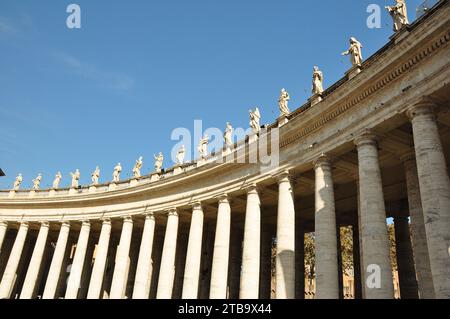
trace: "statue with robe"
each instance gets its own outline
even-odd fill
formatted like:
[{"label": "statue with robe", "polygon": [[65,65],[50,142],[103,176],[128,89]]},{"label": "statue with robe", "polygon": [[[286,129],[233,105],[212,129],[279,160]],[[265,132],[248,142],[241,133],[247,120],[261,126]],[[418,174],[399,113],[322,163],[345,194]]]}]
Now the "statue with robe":
[{"label": "statue with robe", "polygon": [[80,174],[79,169],[75,169],[77,170],[73,173],[72,172],[70,173],[72,178],[71,184],[71,188],[78,188],[79,184]]},{"label": "statue with robe", "polygon": [[407,12],[407,8],[405,0],[396,0],[396,5],[394,6],[389,6],[385,7],[388,11],[392,18],[394,23],[394,32],[396,32],[403,28],[405,26],[409,24]]},{"label": "statue with robe", "polygon": [[32,189],[35,190],[39,190],[41,181],[42,180],[42,176],[41,174],[37,174],[39,175],[34,179],[33,180],[33,185]]},{"label": "statue with robe", "polygon": [[141,170],[143,163],[143,157],[141,156],[136,162],[133,168],[133,174],[134,178],[138,178],[141,177]]},{"label": "statue with robe", "polygon": [[201,159],[205,159],[208,155],[207,147],[208,147],[209,140],[209,136],[207,135],[205,135],[200,141],[197,149]]},{"label": "statue with robe", "polygon": [[249,111],[250,115],[250,126],[254,134],[258,134],[260,132],[261,128],[260,123],[261,115],[258,107],[256,107],[255,111],[251,110]]},{"label": "statue with robe", "polygon": [[182,165],[184,164],[186,150],[184,145],[182,145],[179,149],[177,153],[176,159],[177,161],[177,165],[181,166]]},{"label": "statue with robe", "polygon": [[230,150],[233,146],[233,138],[232,140],[233,129],[230,123],[231,122],[227,122],[224,134],[224,144],[227,150]]},{"label": "statue with robe", "polygon": [[155,154],[154,157],[155,161],[154,166],[155,170],[157,173],[161,173],[162,170],[164,157],[162,152],[161,152],[156,156]]},{"label": "statue with robe", "polygon": [[363,58],[362,55],[362,45],[356,38],[352,37],[350,39],[350,46],[348,50],[342,53],[342,55],[350,55],[351,61],[353,67],[357,67],[361,66]]},{"label": "statue with robe", "polygon": [[280,96],[278,101],[279,109],[282,117],[283,116],[288,116],[290,113],[290,111],[288,107],[288,103],[290,99],[290,96],[288,92],[283,88],[281,91]]},{"label": "statue with robe", "polygon": [[96,166],[96,167],[95,171],[91,174],[91,179],[93,187],[94,186],[99,184],[100,170],[99,166]]},{"label": "statue with robe", "polygon": [[19,190],[21,184],[23,180],[22,174],[19,173],[17,176],[13,185],[13,190],[15,191]]},{"label": "statue with robe", "polygon": [[113,173],[113,182],[115,183],[120,181],[120,174],[122,170],[122,168],[121,163],[118,163],[115,167]]},{"label": "statue with robe", "polygon": [[312,85],[312,92],[314,95],[318,94],[322,94],[324,90],[323,87],[323,73],[319,69],[317,66],[314,66],[313,76]]},{"label": "statue with robe", "polygon": [[59,187],[60,182],[62,178],[62,176],[61,172],[60,173],[59,170],[55,176],[53,183],[53,189],[58,189]]}]

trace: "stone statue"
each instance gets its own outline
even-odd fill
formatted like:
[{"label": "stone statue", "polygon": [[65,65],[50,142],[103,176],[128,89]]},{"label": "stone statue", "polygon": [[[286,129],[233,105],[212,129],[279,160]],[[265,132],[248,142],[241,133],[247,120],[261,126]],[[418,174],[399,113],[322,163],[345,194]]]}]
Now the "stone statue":
[{"label": "stone statue", "polygon": [[143,163],[143,158],[141,155],[138,160],[136,162],[134,167],[133,168],[133,174],[134,178],[138,178],[141,177],[141,170]]},{"label": "stone statue", "polygon": [[201,159],[205,159],[208,155],[208,153],[207,149],[209,141],[209,137],[208,135],[204,135],[204,136],[200,141],[198,147],[198,152],[200,156]]},{"label": "stone statue", "polygon": [[96,167],[95,171],[91,174],[91,179],[93,187],[94,186],[99,184],[100,171],[99,166],[96,166]]},{"label": "stone statue", "polygon": [[163,165],[164,156],[163,155],[161,151],[157,156],[155,154],[154,156],[155,162],[154,166],[155,170],[157,173],[161,173]]},{"label": "stone statue", "polygon": [[59,170],[55,176],[53,183],[53,189],[58,189],[59,187],[60,182],[62,178],[62,176],[61,172],[60,173]]},{"label": "stone statue", "polygon": [[23,180],[22,174],[18,174],[18,176],[17,176],[13,185],[13,190],[15,191],[19,190],[21,184]]},{"label": "stone statue", "polygon": [[290,99],[290,96],[288,92],[283,88],[281,91],[280,96],[278,101],[279,107],[280,113],[281,111],[281,116],[288,116],[290,113],[290,111],[288,107],[288,103]]},{"label": "stone statue", "polygon": [[120,174],[122,170],[122,167],[120,163],[119,163],[115,166],[113,174],[113,180],[114,184],[115,182],[119,182],[120,180]]},{"label": "stone statue", "polygon": [[256,107],[255,111],[251,110],[249,111],[250,115],[250,126],[254,134],[258,134],[259,133],[261,129],[260,125],[260,121],[261,117],[260,112],[258,107]]},{"label": "stone statue", "polygon": [[388,11],[392,18],[394,22],[394,28],[393,26],[394,32],[396,32],[400,30],[400,29],[409,24],[407,13],[407,8],[405,0],[396,0],[396,5],[394,6],[389,6],[385,7]]},{"label": "stone statue", "polygon": [[323,87],[323,74],[319,69],[317,66],[314,66],[313,76],[312,87],[312,92],[314,95],[318,94],[322,94],[324,90]]},{"label": "stone statue", "polygon": [[75,169],[77,170],[73,173],[72,172],[70,173],[72,177],[71,186],[71,188],[78,188],[79,184],[80,174],[79,169]]},{"label": "stone statue", "polygon": [[37,174],[39,175],[34,179],[33,180],[33,188],[31,189],[35,190],[39,190],[41,181],[42,180],[42,176],[41,174]]},{"label": "stone statue", "polygon": [[185,155],[186,151],[185,152],[185,147],[183,144],[179,149],[177,153],[176,159],[177,161],[177,165],[181,166],[182,165],[184,164]]},{"label": "stone statue", "polygon": [[230,150],[233,146],[233,142],[232,138],[233,128],[229,122],[227,122],[224,134],[224,144],[227,150]]},{"label": "stone statue", "polygon": [[353,67],[357,67],[361,66],[363,58],[362,57],[362,46],[360,42],[355,39],[357,38],[351,37],[350,40],[350,46],[348,50],[342,53],[342,55],[350,55],[351,57],[351,62]]}]

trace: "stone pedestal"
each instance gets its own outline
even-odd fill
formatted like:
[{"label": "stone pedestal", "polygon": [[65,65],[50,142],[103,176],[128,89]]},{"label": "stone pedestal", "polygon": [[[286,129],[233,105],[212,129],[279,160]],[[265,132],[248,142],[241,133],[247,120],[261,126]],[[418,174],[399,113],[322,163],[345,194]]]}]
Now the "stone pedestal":
[{"label": "stone pedestal", "polygon": [[407,25],[406,25],[396,32],[391,36],[388,38],[396,44],[398,43],[408,36],[410,32],[409,30],[409,26]]},{"label": "stone pedestal", "polygon": [[89,193],[95,193],[96,191],[96,186],[93,185],[89,187]]},{"label": "stone pedestal", "polygon": [[249,144],[257,141],[258,139],[258,135],[253,133],[250,136],[249,134],[248,142]]},{"label": "stone pedestal", "polygon": [[281,115],[278,120],[278,126],[279,128],[286,124],[289,121],[286,115]]},{"label": "stone pedestal", "polygon": [[75,195],[77,192],[78,191],[74,188],[70,188],[69,191],[69,195]]},{"label": "stone pedestal", "polygon": [[313,106],[317,104],[322,101],[322,95],[320,94],[315,94],[308,100],[310,100],[311,106]]},{"label": "stone pedestal", "polygon": [[117,188],[117,184],[115,183],[111,183],[110,185],[109,183],[109,187],[108,190],[111,191],[115,190]]},{"label": "stone pedestal", "polygon": [[54,197],[56,194],[56,190],[55,189],[51,189],[49,192],[49,197]]},{"label": "stone pedestal", "polygon": [[30,197],[35,197],[36,193],[36,191],[35,190],[31,190],[29,193],[29,197],[32,198]]},{"label": "stone pedestal", "polygon": [[206,164],[206,159],[202,158],[201,158],[197,160],[197,167],[198,167],[202,166]]},{"label": "stone pedestal", "polygon": [[150,182],[154,182],[159,180],[160,178],[160,177],[159,173],[153,173],[150,178]]},{"label": "stone pedestal", "polygon": [[129,186],[132,187],[137,185],[138,184],[138,180],[136,179],[131,179],[129,183]]},{"label": "stone pedestal", "polygon": [[174,169],[173,173],[174,175],[178,175],[182,173],[183,173],[183,168],[180,166],[176,166]]},{"label": "stone pedestal", "polygon": [[350,70],[346,72],[346,76],[347,75],[349,80],[353,78],[361,72],[361,66],[353,66]]},{"label": "stone pedestal", "polygon": [[14,198],[16,193],[16,191],[12,190],[9,192],[9,196],[7,197],[11,198]]}]

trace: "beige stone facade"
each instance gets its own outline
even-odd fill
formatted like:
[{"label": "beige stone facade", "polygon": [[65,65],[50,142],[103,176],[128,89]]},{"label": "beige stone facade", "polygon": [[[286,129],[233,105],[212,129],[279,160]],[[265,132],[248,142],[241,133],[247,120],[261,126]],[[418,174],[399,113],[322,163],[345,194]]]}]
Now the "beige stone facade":
[{"label": "beige stone facade", "polygon": [[[361,64],[361,73],[347,75],[322,93],[320,101],[309,102],[293,111],[280,128],[280,166],[270,171],[261,170],[260,164],[231,164],[215,162],[214,154],[199,162],[192,162],[164,172],[109,184],[69,189],[0,190],[0,298],[134,298],[139,299],[168,298],[278,298],[283,299],[306,298],[303,269],[303,234],[314,231],[316,235],[317,275],[315,294],[316,298],[339,298],[350,282],[355,297],[393,299],[395,289],[400,298],[450,298],[450,184],[448,170],[450,159],[450,3],[442,0],[436,7],[410,26],[403,28],[379,51]],[[355,277],[344,285],[339,282],[337,227],[350,225],[358,230],[353,237],[355,252]],[[394,217],[398,250],[399,288],[395,286],[389,256],[389,241],[385,220]],[[273,242],[276,246],[275,259],[270,255]],[[268,128],[278,128],[278,120]],[[409,235],[408,216],[412,227]]]}]

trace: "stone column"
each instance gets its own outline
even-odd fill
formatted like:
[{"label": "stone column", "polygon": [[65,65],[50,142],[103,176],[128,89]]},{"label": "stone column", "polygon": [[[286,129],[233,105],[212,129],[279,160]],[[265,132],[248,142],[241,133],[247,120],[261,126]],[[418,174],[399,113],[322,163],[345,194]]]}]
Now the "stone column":
[{"label": "stone column", "polygon": [[90,221],[83,221],[79,235],[78,242],[77,242],[75,254],[72,265],[70,269],[70,274],[68,280],[67,287],[65,295],[65,299],[77,299],[78,293],[81,283],[82,272],[84,265],[89,238],[90,232]]},{"label": "stone column", "polygon": [[395,235],[396,248],[398,271],[399,277],[400,293],[401,299],[418,299],[418,288],[416,278],[413,256],[409,226],[408,217],[402,217],[394,217]]},{"label": "stone column", "polygon": [[230,236],[231,214],[230,204],[227,196],[223,195],[219,200],[216,229],[214,245],[213,257],[211,274],[210,295],[210,299],[226,299],[227,295],[228,267],[230,244]]},{"label": "stone column", "polygon": [[435,299],[433,281],[431,271],[425,226],[420,193],[417,169],[414,153],[410,153],[402,157],[402,160],[405,171],[410,216],[411,220],[411,233],[417,281],[420,297],[422,299]]},{"label": "stone column", "polygon": [[112,227],[111,220],[108,218],[103,220],[99,240],[97,247],[94,265],[92,271],[87,295],[87,299],[99,299],[100,297],[103,282],[103,278],[105,273],[106,264],[108,253],[111,230]]},{"label": "stone column", "polygon": [[362,293],[361,270],[361,264],[360,249],[359,228],[357,223],[355,223],[352,228],[353,253],[353,261],[354,283],[354,299],[362,299]]},{"label": "stone column", "polygon": [[27,235],[29,226],[27,222],[22,222],[19,229],[7,263],[0,285],[0,299],[9,299],[14,285],[16,274],[22,254],[22,253]]},{"label": "stone column", "polygon": [[293,193],[288,172],[283,172],[276,177],[278,181],[279,187],[277,226],[276,266],[276,299],[295,299],[295,213]]},{"label": "stone column", "polygon": [[8,223],[4,221],[0,221],[0,252],[1,254],[1,250],[4,239],[7,231],[8,225]]},{"label": "stone column", "polygon": [[240,282],[240,291],[239,295],[240,299],[259,299],[260,267],[260,254],[261,232],[261,221],[260,198],[256,186],[252,185],[247,190],[247,199],[245,220],[244,229],[243,252],[242,257],[242,266]]},{"label": "stone column", "polygon": [[182,299],[198,299],[198,293],[200,273],[201,256],[202,246],[203,226],[204,216],[201,204],[199,203],[194,203],[193,209],[189,234],[185,268],[184,274],[182,295]]},{"label": "stone column", "polygon": [[415,150],[422,205],[425,223],[430,263],[435,293],[435,297],[439,299],[450,299],[450,255],[449,251],[450,241],[450,183],[446,163],[435,117],[433,111],[433,105],[424,103],[411,108],[407,113],[411,120],[412,124]]},{"label": "stone column", "polygon": [[20,296],[20,299],[31,299],[34,297],[34,293],[36,289],[36,282],[38,278],[47,241],[49,230],[49,223],[45,222],[42,222],[36,242],[28,268],[22,289]]},{"label": "stone column", "polygon": [[314,162],[315,168],[315,241],[316,261],[315,265],[316,277],[316,299],[339,299],[339,285],[337,240],[336,227],[336,219],[334,193],[334,188],[332,176],[331,165],[327,157],[323,154]]},{"label": "stone column", "polygon": [[54,299],[59,280],[66,251],[69,233],[70,231],[70,224],[67,222],[62,222],[56,246],[53,255],[47,278],[43,295],[42,299]]},{"label": "stone column", "polygon": [[126,286],[128,277],[128,271],[130,249],[133,227],[133,221],[131,217],[124,217],[123,225],[119,244],[117,250],[115,261],[114,272],[111,287],[110,295],[110,299],[123,299],[125,295]]},{"label": "stone column", "polygon": [[362,239],[362,247],[364,270],[364,281],[365,298],[370,299],[390,299],[394,298],[394,293],[392,271],[390,257],[390,247],[386,219],[386,214],[381,176],[376,138],[370,131],[367,131],[355,140],[358,152],[360,199],[360,213],[361,223],[360,232]]},{"label": "stone column", "polygon": [[172,295],[174,281],[175,269],[175,265],[176,249],[179,217],[176,209],[173,209],[168,212],[168,217],[161,260],[161,264],[156,299],[171,299]]},{"label": "stone column", "polygon": [[151,281],[153,270],[153,262],[152,258],[153,244],[155,233],[155,218],[152,212],[145,215],[145,220],[139,253],[138,261],[135,280],[134,285],[133,295],[133,299],[149,299],[150,289],[151,285]]}]

